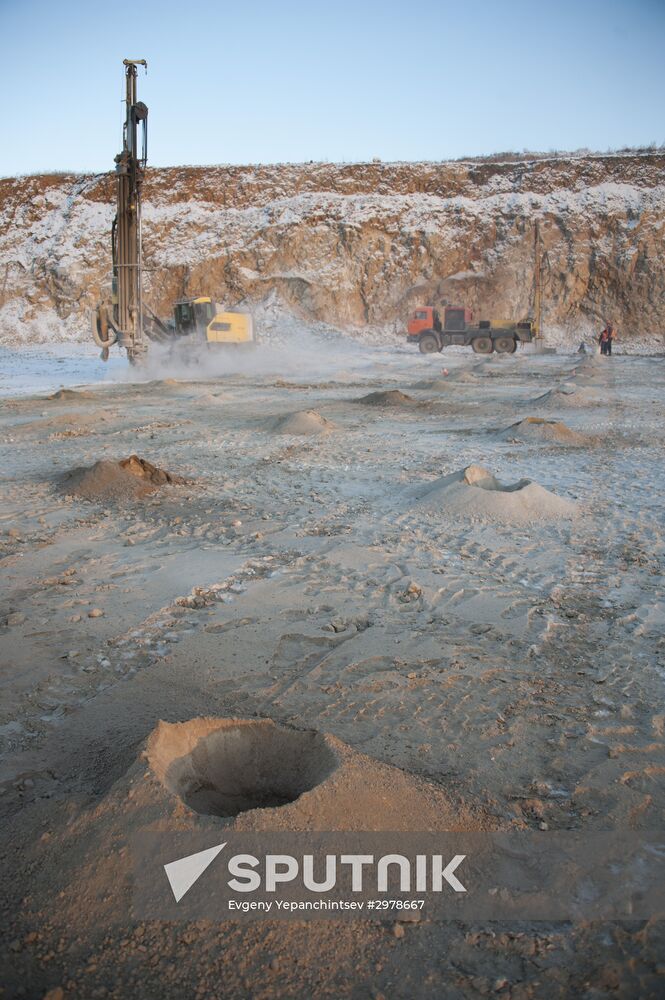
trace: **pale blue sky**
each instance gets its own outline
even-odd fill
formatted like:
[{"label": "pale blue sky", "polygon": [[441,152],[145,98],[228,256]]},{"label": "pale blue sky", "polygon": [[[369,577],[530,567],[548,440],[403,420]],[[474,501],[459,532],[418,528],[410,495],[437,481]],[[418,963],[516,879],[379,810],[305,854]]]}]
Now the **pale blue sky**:
[{"label": "pale blue sky", "polygon": [[2,138],[0,145],[0,175],[55,170],[101,171],[112,168],[121,137],[124,57],[148,59],[149,71],[139,79],[139,97],[150,106],[149,161],[152,165],[365,160],[436,160],[508,150],[595,149],[665,142],[665,0],[457,0],[339,0],[335,3],[298,0],[145,0],[134,5],[126,0],[0,0],[0,35],[3,39]]}]

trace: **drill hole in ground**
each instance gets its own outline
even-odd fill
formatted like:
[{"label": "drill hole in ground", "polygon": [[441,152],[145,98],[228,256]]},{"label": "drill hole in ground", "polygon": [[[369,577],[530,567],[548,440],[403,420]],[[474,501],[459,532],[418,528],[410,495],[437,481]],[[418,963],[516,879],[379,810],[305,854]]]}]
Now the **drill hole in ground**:
[{"label": "drill hole in ground", "polygon": [[323,782],[338,766],[339,760],[322,735],[314,731],[291,730],[268,721],[227,724],[202,733],[200,727],[206,720],[172,726],[161,724],[157,741],[152,751],[153,765],[168,789],[196,813],[221,817],[232,817],[249,810],[272,808],[286,805]]}]

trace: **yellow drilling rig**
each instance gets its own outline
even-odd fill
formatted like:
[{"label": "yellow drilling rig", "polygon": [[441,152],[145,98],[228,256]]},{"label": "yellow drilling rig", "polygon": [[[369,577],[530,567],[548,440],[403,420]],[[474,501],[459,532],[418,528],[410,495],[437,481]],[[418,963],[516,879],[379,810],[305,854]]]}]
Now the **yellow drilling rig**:
[{"label": "yellow drilling rig", "polygon": [[252,317],[244,312],[220,311],[209,296],[196,296],[178,301],[174,306],[172,319],[164,322],[144,303],[141,216],[142,187],[147,161],[147,135],[148,107],[137,99],[137,75],[139,66],[147,67],[147,61],[125,59],[125,116],[122,151],[116,157],[117,205],[111,233],[112,259],[112,285],[110,301],[99,302],[92,315],[92,333],[95,343],[101,348],[103,361],[108,359],[110,347],[116,344],[125,349],[130,363],[137,364],[146,355],[149,341],[171,344],[185,337],[188,344],[241,344],[253,341]]}]

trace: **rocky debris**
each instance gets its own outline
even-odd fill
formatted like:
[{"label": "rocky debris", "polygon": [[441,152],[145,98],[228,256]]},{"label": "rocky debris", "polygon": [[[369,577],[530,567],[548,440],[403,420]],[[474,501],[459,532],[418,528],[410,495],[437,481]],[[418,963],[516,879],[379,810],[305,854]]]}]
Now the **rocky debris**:
[{"label": "rocky debris", "polygon": [[155,466],[148,461],[132,454],[129,458],[120,461],[119,465],[134,476],[155,485],[161,485],[179,483],[183,483],[185,480]]},{"label": "rocky debris", "polygon": [[316,411],[312,410],[295,412],[279,418],[273,424],[274,431],[280,434],[289,435],[316,435],[329,433],[335,429],[335,424],[324,417]]},{"label": "rocky debris", "polygon": [[422,596],[422,588],[416,581],[411,581],[403,593],[399,595],[398,599],[401,603],[406,604],[418,601]]},{"label": "rocky debris", "polygon": [[181,484],[187,481],[182,477],[176,476],[135,455],[118,461],[102,460],[97,462],[91,467],[79,467],[66,474],[61,480],[61,484],[66,493],[91,500],[128,499],[141,497],[165,485]]}]

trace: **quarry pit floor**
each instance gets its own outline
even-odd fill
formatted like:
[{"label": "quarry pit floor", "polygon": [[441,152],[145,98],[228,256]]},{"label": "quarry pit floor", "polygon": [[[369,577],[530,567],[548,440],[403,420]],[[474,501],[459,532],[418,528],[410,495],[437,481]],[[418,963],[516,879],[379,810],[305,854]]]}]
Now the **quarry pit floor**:
[{"label": "quarry pit floor", "polygon": [[[109,858],[100,858],[91,899],[79,910],[69,898],[57,851],[74,851],[76,825],[93,816],[104,825],[106,797],[136,761],[154,726],[204,716],[262,718],[331,734],[361,753],[441,786],[462,811],[476,810],[504,830],[662,829],[665,809],[665,599],[663,595],[665,386],[663,358],[548,355],[422,357],[411,350],[373,351],[368,361],[361,346],[338,360],[280,369],[277,357],[260,369],[203,377],[189,373],[138,383],[111,381],[52,396],[8,396],[0,413],[1,476],[0,852],[1,856],[0,996],[70,998],[478,997],[659,997],[665,987],[663,922],[467,924],[330,923],[183,925],[133,920]],[[181,479],[134,497],[119,492],[89,500],[67,491],[67,473],[134,454]],[[446,477],[479,465],[504,485],[529,480],[543,488],[529,507],[520,504],[520,489],[485,496]]]}]

